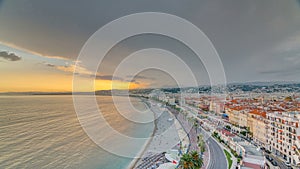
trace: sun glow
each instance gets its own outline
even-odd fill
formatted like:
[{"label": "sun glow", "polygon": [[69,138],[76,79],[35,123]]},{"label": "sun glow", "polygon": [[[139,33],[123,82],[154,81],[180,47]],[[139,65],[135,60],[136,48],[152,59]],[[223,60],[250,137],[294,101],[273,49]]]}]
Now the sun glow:
[{"label": "sun glow", "polygon": [[[31,91],[48,92],[71,92],[73,87],[72,79],[73,81],[72,75],[59,74],[55,73],[42,74],[36,73],[32,74],[26,73],[26,76],[21,76],[17,73],[10,73],[10,76],[6,75],[2,72],[0,72],[1,81],[0,86],[0,92],[27,92]],[[82,92],[98,90],[124,89],[131,89],[138,88],[142,85],[135,84],[130,82],[115,81],[107,80],[95,80],[95,81],[85,78],[81,78],[79,86],[80,86],[77,90]]]}]

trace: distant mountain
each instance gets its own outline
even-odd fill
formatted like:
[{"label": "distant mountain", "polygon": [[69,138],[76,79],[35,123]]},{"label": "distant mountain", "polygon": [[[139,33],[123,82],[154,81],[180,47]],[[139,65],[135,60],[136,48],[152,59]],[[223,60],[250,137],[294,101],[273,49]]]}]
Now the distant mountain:
[{"label": "distant mountain", "polygon": [[292,84],[296,84],[300,83],[300,82],[292,81],[279,81],[265,82],[259,81],[256,81],[252,82],[235,82],[227,84],[229,85],[246,85],[261,86],[266,86],[279,85]]},{"label": "distant mountain", "polygon": [[[284,89],[285,88],[292,88],[287,90],[289,90],[300,91],[300,82],[292,81],[283,81],[265,82],[261,82],[257,81],[257,82],[232,83],[227,84],[227,89],[228,87],[229,91],[233,91],[239,89],[245,91],[252,91],[258,89],[264,89],[262,90],[268,89],[270,92],[275,91],[280,91],[280,88]],[[107,96],[115,95],[119,95],[121,96],[131,94],[149,94],[154,89],[152,88],[147,88],[145,89],[131,89],[128,94],[128,90],[116,90],[118,89],[110,90],[98,90],[94,92],[78,92],[74,93],[70,92],[8,92],[0,93],[0,95],[70,95],[74,94],[79,95],[95,95],[93,94]],[[212,89],[209,85],[202,85],[204,86],[194,87],[189,87],[183,88],[183,90],[188,91],[197,91],[208,92]],[[177,87],[173,87],[175,88],[163,88],[159,89],[165,92],[176,93],[181,91],[181,89]],[[270,90],[273,89],[276,88],[276,90]]]}]

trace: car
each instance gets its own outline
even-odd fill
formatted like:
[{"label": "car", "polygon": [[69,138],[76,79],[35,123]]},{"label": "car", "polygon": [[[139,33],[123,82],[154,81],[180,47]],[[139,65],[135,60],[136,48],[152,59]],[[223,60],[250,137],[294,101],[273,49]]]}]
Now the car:
[{"label": "car", "polygon": [[290,166],[291,166],[290,162],[286,161],[284,164],[289,167]]},{"label": "car", "polygon": [[264,151],[268,154],[272,153],[268,150],[266,150]]},{"label": "car", "polygon": [[273,161],[271,162],[273,166],[278,166],[278,165],[276,161]]},{"label": "car", "polygon": [[273,160],[273,158],[268,155],[266,155],[266,159],[270,161],[271,163]]}]

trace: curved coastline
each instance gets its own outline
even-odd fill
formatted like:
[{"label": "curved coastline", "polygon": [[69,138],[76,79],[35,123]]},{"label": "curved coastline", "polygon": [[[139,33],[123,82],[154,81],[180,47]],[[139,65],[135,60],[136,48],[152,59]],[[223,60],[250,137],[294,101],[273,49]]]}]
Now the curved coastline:
[{"label": "curved coastline", "polygon": [[[168,113],[158,114],[157,114],[159,110],[155,111],[155,109],[152,109],[153,114],[155,118],[154,122],[155,126],[153,131],[152,136],[147,142],[141,151],[140,155],[139,153],[139,158],[134,159],[130,166],[127,168],[134,168],[138,166],[142,163],[144,162],[140,160],[147,154],[148,149],[150,153],[153,150],[164,149],[164,144],[168,144],[177,139],[184,140],[183,144],[187,147],[191,146],[190,139],[187,135],[189,134],[185,131],[185,130],[184,126],[179,122],[181,120],[177,119],[177,118],[176,114],[179,112],[172,112],[169,110],[165,111]],[[168,120],[170,116],[175,116],[174,120],[176,121],[175,125],[177,124],[178,126],[169,130],[168,135],[168,136],[164,135],[164,136],[161,135],[157,137],[156,136],[157,133],[164,132],[166,127],[167,127],[164,122]],[[150,103],[146,101],[148,100],[144,100],[145,105]],[[162,118],[157,119],[156,120],[156,116],[160,116]],[[188,148],[185,150],[188,151]],[[186,138],[187,140],[183,139]],[[147,106],[150,107],[150,105]],[[169,134],[172,133],[171,135]]]},{"label": "curved coastline", "polygon": [[[137,155],[137,158],[134,158],[130,163],[126,169],[133,169],[137,164],[142,157],[145,152],[147,149],[147,148],[151,142],[157,130],[157,124],[156,120],[154,120],[154,126],[152,134],[151,133],[150,137],[145,143]],[[151,109],[148,102],[144,99],[143,98],[139,98],[145,105],[147,108]],[[153,111],[154,119],[155,119],[155,114]]]}]

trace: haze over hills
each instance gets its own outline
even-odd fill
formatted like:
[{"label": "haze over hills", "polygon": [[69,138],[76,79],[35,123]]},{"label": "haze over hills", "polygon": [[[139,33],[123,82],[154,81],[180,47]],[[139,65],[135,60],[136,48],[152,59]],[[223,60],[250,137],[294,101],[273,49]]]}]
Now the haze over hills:
[{"label": "haze over hills", "polygon": [[[238,89],[244,91],[250,91],[260,89],[272,88],[276,89],[281,88],[289,89],[288,91],[300,92],[300,82],[292,81],[277,81],[275,82],[247,82],[233,83],[229,83],[227,86],[227,90],[230,92]],[[95,95],[93,94],[100,95],[111,95],[112,91],[115,95],[127,95],[127,90],[121,89],[115,89],[111,90],[98,90],[94,92],[74,92],[76,93],[68,92],[41,92],[37,91],[25,92],[4,92],[0,93],[0,95],[70,95],[74,94],[81,95]],[[158,88],[145,88],[147,89],[130,89],[129,92],[132,93],[138,93],[140,92],[145,93],[149,93],[153,90]],[[175,87],[173,88],[159,88],[160,89],[166,92],[176,93],[180,91],[180,88]],[[212,86],[206,85],[202,85],[204,86],[199,86],[199,91],[209,91],[211,87]],[[185,90],[190,89],[198,89],[195,87],[186,87]]]},{"label": "haze over hills", "polygon": [[254,81],[252,82],[235,82],[227,84],[229,85],[240,85],[244,84],[245,85],[250,85],[265,86],[276,85],[291,84],[295,84],[300,83],[299,81],[267,81],[269,82],[265,81],[267,82],[259,81]]}]

